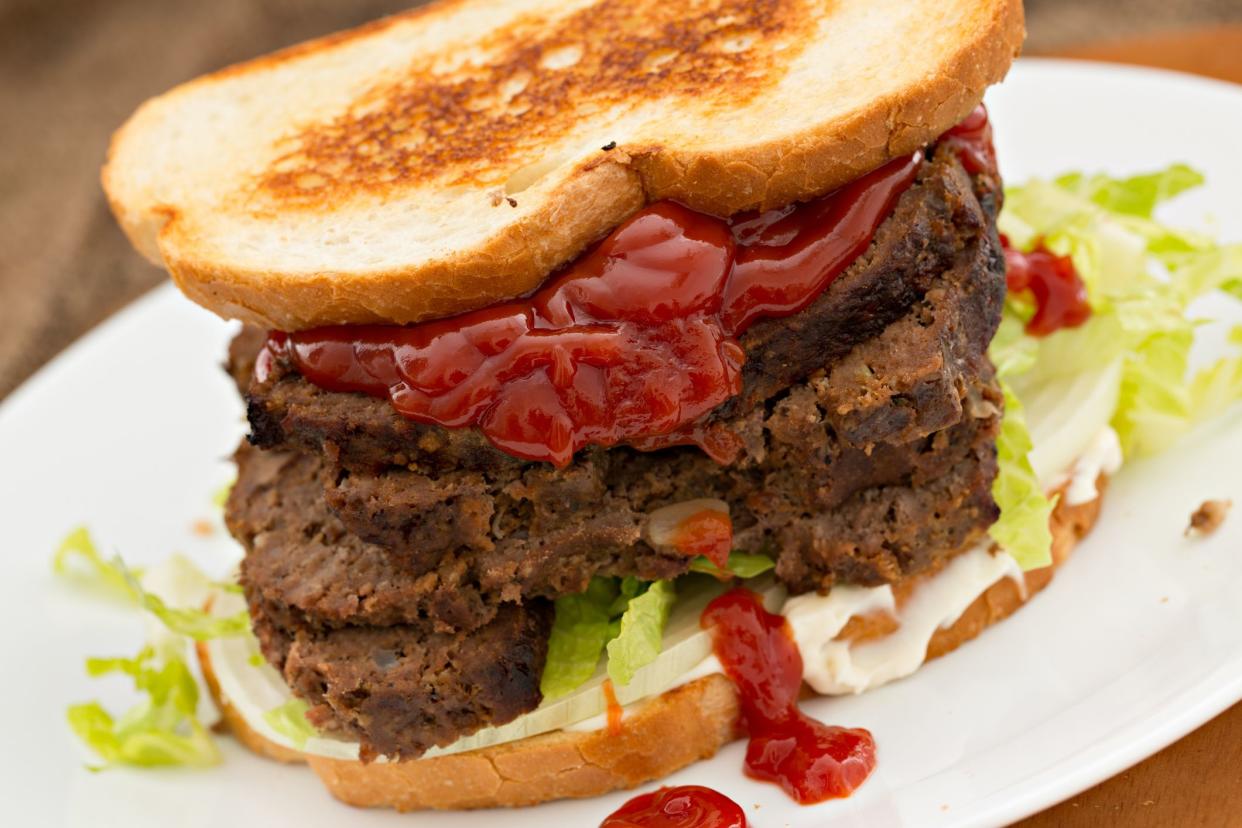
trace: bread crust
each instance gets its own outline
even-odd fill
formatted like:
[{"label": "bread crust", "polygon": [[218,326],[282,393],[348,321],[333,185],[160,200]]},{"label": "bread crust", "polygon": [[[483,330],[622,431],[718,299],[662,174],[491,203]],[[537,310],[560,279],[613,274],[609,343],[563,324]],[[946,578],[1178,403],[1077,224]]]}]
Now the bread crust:
[{"label": "bread crust", "polygon": [[[299,754],[274,743],[254,731],[221,694],[204,645],[196,646],[207,684],[227,726],[242,743],[256,753],[285,762],[306,761],[335,797],[354,806],[392,808],[400,811],[527,806],[557,799],[593,797],[660,779],[696,761],[709,757],[742,733],[737,726],[739,704],[733,684],[721,674],[708,675],[642,703],[625,717],[619,734],[607,731],[559,731],[474,751],[405,762],[371,764]],[[1066,560],[1078,541],[1090,531],[1098,518],[1107,478],[1102,474],[1096,484],[1101,496],[1077,506],[1059,502],[1051,517],[1053,566],[1025,573],[1025,589],[1004,577],[978,597],[949,628],[938,629],[928,644],[927,659],[939,658],[979,635],[985,628],[1009,616],[1051,581],[1055,568]],[[857,637],[865,637],[865,630],[855,630]]]},{"label": "bread crust", "polygon": [[224,697],[207,649],[206,642],[197,640],[194,645],[205,683],[221,718],[216,729],[225,729],[247,748],[257,755],[282,763],[301,763],[305,761],[304,755],[300,752],[270,740],[253,729],[238,710]]},{"label": "bread crust", "polygon": [[[408,323],[462,312],[526,293],[648,202],[671,197],[714,215],[775,206],[822,194],[930,141],[965,116],[1007,71],[1025,36],[1021,0],[951,0],[870,8],[872,0],[832,3],[827,20],[889,15],[883,31],[924,32],[926,44],[916,60],[897,60],[883,73],[867,65],[853,77],[848,63],[827,77],[803,71],[795,88],[780,87],[784,110],[814,113],[779,119],[761,105],[775,80],[759,80],[751,91],[733,69],[703,76],[700,93],[659,109],[632,75],[619,75],[604,115],[597,112],[595,87],[541,115],[527,113],[515,140],[530,145],[510,157],[499,138],[477,151],[501,155],[432,163],[451,142],[424,150],[416,181],[380,186],[363,171],[336,187],[336,157],[309,168],[305,178],[329,182],[291,202],[290,185],[251,187],[251,176],[272,184],[286,159],[270,148],[294,139],[302,121],[330,123],[367,96],[374,76],[385,75],[356,54],[408,49],[414,60],[438,55],[418,39],[434,26],[467,28],[462,43],[490,43],[500,33],[523,34],[517,22],[491,29],[488,16],[468,2],[440,4],[306,44],[192,81],[144,104],[114,136],[101,178],[114,212],[137,249],[167,268],[185,295],[219,315],[285,331],[331,324]],[[818,19],[809,4],[771,0],[781,11],[798,10],[788,36],[798,48],[784,52],[759,37],[753,57],[777,79],[788,67],[785,55],[822,47],[830,55],[851,44],[849,33],[834,35],[832,25],[807,35],[806,20]],[[331,105],[294,101],[298,89],[326,81],[339,84]],[[518,193],[504,186],[544,159],[555,163]],[[510,0],[497,8],[518,6],[549,14],[561,5],[539,0]],[[264,117],[287,92],[297,112]],[[617,135],[610,144],[582,148],[582,135]],[[860,45],[856,63],[865,64],[869,41]],[[338,236],[347,240],[333,248],[321,240]],[[602,16],[617,5],[596,0]],[[658,1],[638,14],[660,14]],[[608,30],[589,35],[607,44]],[[849,93],[850,104],[832,107]]]}]

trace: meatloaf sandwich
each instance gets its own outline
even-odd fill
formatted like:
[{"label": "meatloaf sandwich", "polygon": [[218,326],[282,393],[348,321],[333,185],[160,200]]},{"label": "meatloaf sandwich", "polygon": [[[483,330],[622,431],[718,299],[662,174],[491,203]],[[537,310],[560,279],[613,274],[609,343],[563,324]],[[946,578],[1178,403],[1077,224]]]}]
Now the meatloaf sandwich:
[{"label": "meatloaf sandwich", "polygon": [[165,266],[188,298],[243,325],[227,358],[250,421],[225,515],[245,554],[239,576],[262,662],[239,640],[203,644],[199,656],[228,722],[248,745],[278,759],[308,761],[337,797],[354,804],[412,809],[513,805],[592,795],[660,778],[760,726],[748,679],[737,669],[721,596],[754,595],[752,617],[781,618],[803,666],[792,687],[850,694],[907,674],[1017,608],[1052,572],[1021,565],[1063,557],[1094,519],[1096,501],[1060,503],[1037,535],[1009,545],[1000,527],[1011,504],[996,450],[1011,415],[988,353],[1006,295],[1006,257],[995,227],[1002,194],[982,93],[1005,74],[1024,36],[1019,0],[653,2],[442,2],[205,76],[146,103],[116,135],[103,179],[116,215],[138,249]]}]

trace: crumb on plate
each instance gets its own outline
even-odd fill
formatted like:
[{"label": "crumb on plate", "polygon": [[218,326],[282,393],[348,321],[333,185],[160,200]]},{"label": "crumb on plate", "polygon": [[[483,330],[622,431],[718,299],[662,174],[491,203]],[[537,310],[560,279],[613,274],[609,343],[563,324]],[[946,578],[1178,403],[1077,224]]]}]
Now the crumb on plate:
[{"label": "crumb on plate", "polygon": [[1185,532],[1186,536],[1195,535],[1207,536],[1216,531],[1223,522],[1233,502],[1229,500],[1205,500],[1191,515]]}]

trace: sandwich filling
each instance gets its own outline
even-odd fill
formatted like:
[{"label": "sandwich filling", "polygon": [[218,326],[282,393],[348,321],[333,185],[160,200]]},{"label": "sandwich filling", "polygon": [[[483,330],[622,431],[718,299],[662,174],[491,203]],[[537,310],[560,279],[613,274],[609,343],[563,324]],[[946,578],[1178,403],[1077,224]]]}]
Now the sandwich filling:
[{"label": "sandwich filling", "polygon": [[[791,593],[897,585],[977,546],[999,513],[991,492],[1003,400],[986,352],[1000,319],[1005,287],[1004,254],[994,225],[1000,197],[985,118],[980,114],[914,158],[900,160],[834,196],[758,217],[691,221],[684,208],[661,204],[635,218],[526,302],[408,328],[319,331],[287,335],[244,330],[232,347],[230,367],[248,403],[252,442],[238,451],[239,478],[225,512],[231,530],[247,550],[240,575],[262,652],[310,707],[308,718],[321,730],[360,741],[362,757],[413,758],[484,728],[504,724],[539,705],[556,603],[610,577],[661,583],[689,572],[695,558],[652,527],[652,515],[677,503],[711,497],[729,509],[733,548],[771,557],[777,578]],[[779,264],[847,236],[805,274]],[[655,238],[654,252],[609,249],[637,228]]]}]

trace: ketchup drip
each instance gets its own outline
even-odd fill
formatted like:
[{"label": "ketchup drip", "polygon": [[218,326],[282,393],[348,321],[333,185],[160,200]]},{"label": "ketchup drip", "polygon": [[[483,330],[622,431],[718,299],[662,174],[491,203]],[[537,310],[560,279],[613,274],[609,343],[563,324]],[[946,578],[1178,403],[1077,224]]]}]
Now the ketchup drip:
[{"label": "ketchup drip", "polygon": [[802,714],[797,705],[802,683],[802,659],[784,616],[766,612],[758,595],[740,586],[714,599],[702,613],[702,626],[711,630],[715,654],[739,691],[742,724],[750,736],[744,768],[750,777],[775,782],[802,805],[848,796],[866,780],[876,765],[875,744],[868,730],[827,726]]},{"label": "ketchup drip", "polygon": [[985,108],[981,103],[964,120],[941,136],[941,143],[954,147],[957,151],[963,167],[973,175],[986,174],[997,177],[998,172],[991,125]]},{"label": "ketchup drip", "polygon": [[710,788],[699,786],[680,786],[676,787],[663,787],[653,792],[634,797],[602,822],[600,828],[746,828],[747,822],[744,813],[739,805],[724,795]]},{"label": "ketchup drip", "polygon": [[736,338],[759,318],[790,315],[806,307],[866,249],[877,228],[918,173],[921,153],[895,160],[822,198],[772,211],[721,220],[665,200],[645,208],[531,296],[451,318],[410,326],[344,326],[270,335],[256,370],[261,381],[270,374],[274,358],[287,358],[306,379],[322,388],[388,397],[398,412],[411,419],[447,427],[477,426],[496,447],[517,457],[565,466],[582,446],[626,443],[647,450],[694,442],[721,463],[732,460],[737,442],[700,425],[710,411],[740,391],[744,352]]},{"label": "ketchup drip", "polygon": [[689,557],[704,556],[722,571],[727,570],[728,558],[733,546],[733,529],[731,519],[727,513],[709,509],[705,509],[688,516],[679,523],[673,532],[672,545],[679,551]]},{"label": "ketchup drip", "polygon": [[1056,255],[1038,241],[1032,250],[1025,252],[1013,248],[1003,234],[1000,239],[1005,252],[1008,291],[1016,293],[1029,290],[1034,298],[1036,311],[1024,328],[1032,336],[1045,336],[1065,328],[1073,328],[1082,325],[1091,315],[1086,288],[1070,257]]}]

